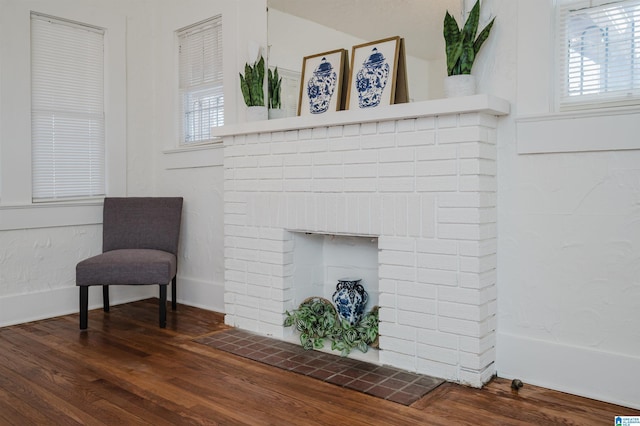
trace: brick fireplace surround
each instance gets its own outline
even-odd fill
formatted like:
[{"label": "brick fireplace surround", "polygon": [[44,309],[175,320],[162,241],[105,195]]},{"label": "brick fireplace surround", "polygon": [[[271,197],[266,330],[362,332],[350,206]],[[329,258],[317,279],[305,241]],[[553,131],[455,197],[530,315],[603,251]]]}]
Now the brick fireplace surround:
[{"label": "brick fireplace surround", "polygon": [[286,340],[292,336],[292,329],[283,327],[284,311],[295,309],[301,301],[296,296],[294,274],[295,232],[378,238],[378,274],[377,293],[380,309],[380,348],[374,362],[480,387],[495,373],[496,285],[496,130],[499,117],[510,112],[506,101],[487,95],[438,100],[383,107],[370,111],[345,111],[311,117],[298,117],[228,126],[217,131],[224,141],[225,323],[235,327]]}]

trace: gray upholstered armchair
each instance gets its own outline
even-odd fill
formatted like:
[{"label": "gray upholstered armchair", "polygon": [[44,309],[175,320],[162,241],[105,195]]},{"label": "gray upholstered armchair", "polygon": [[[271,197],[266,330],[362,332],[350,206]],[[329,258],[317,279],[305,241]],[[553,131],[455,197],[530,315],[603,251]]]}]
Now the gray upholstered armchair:
[{"label": "gray upholstered armchair", "polygon": [[183,199],[179,197],[145,197],[111,198],[107,197],[104,201],[103,220],[103,253],[78,262],[76,269],[76,285],[80,287],[80,329],[86,329],[88,324],[88,287],[95,285],[101,285],[103,289],[103,307],[105,312],[109,312],[109,285],[159,285],[159,327],[166,328],[167,285],[172,282],[172,309],[176,310],[176,289],[177,255]]}]

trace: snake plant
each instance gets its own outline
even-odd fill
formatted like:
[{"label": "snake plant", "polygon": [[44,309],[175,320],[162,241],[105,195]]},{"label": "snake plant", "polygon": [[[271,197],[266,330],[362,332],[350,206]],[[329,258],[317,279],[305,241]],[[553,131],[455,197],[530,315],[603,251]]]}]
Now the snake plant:
[{"label": "snake plant", "polygon": [[240,72],[240,85],[246,106],[265,106],[263,86],[265,67],[264,59],[261,55],[259,59],[253,65],[245,64],[245,72],[244,77]]},{"label": "snake plant", "polygon": [[268,70],[268,107],[271,109],[277,109],[281,108],[281,87],[282,79],[283,78],[279,77],[277,66],[272,73],[271,69]]},{"label": "snake plant", "polygon": [[443,33],[446,46],[447,68],[448,75],[470,74],[475,59],[481,47],[488,37],[495,20],[495,17],[489,22],[476,38],[478,28],[480,12],[480,0],[477,0],[470,13],[462,29],[459,28],[455,19],[447,10],[444,20],[444,26]]}]

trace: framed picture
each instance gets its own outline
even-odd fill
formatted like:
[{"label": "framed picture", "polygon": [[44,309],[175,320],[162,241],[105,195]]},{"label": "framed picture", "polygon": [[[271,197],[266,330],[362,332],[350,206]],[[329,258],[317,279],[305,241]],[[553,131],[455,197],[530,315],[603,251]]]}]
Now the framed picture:
[{"label": "framed picture", "polygon": [[313,114],[319,114],[344,109],[344,102],[343,97],[347,79],[347,49],[340,49],[305,57],[303,63],[300,84],[300,90],[298,106],[298,115],[303,116]]},{"label": "framed picture", "polygon": [[404,40],[397,36],[354,46],[352,50],[350,73],[346,103],[346,109],[366,109],[398,103],[408,102],[408,95],[404,46]]}]

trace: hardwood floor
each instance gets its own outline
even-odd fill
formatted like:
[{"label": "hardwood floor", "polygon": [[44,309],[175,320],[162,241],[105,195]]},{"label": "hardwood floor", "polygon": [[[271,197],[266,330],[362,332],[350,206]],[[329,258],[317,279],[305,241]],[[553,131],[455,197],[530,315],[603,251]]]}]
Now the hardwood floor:
[{"label": "hardwood floor", "polygon": [[518,393],[511,392],[509,380],[496,379],[481,390],[446,383],[412,405],[405,406],[236,356],[197,343],[192,340],[225,329],[222,315],[180,304],[177,312],[168,311],[167,329],[157,328],[157,298],[113,307],[108,315],[99,310],[90,311],[88,331],[78,330],[78,314],[25,324],[0,328],[0,425],[141,424],[166,425],[195,424],[304,425],[413,425],[418,424],[441,425],[501,425],[550,424],[601,425],[613,424],[614,415],[640,415],[638,411],[525,384]]}]

